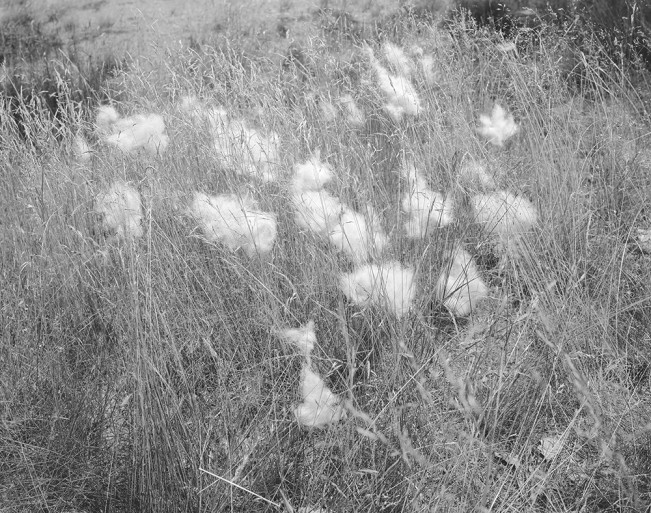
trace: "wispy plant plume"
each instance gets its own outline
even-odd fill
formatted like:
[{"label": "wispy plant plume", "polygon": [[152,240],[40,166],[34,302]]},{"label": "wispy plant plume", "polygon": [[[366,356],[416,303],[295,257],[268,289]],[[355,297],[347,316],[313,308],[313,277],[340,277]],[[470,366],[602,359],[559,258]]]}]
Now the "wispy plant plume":
[{"label": "wispy plant plume", "polygon": [[445,307],[455,316],[462,317],[469,315],[481,300],[487,296],[488,288],[481,277],[472,256],[462,248],[457,248],[452,254],[437,283],[437,297],[442,300]]},{"label": "wispy plant plume", "polygon": [[233,252],[240,248],[250,257],[256,254],[264,255],[271,251],[275,240],[277,231],[275,214],[258,211],[253,201],[232,195],[221,195],[211,196],[197,191],[189,208],[189,212],[197,221],[207,240],[221,242]]},{"label": "wispy plant plume", "polygon": [[294,410],[294,414],[299,424],[305,427],[322,428],[326,426],[337,422],[346,416],[346,412],[341,399],[328,388],[321,377],[306,364],[302,369],[300,387],[301,395],[303,399],[302,403],[298,404]]},{"label": "wispy plant plume", "polygon": [[331,167],[320,161],[320,155],[316,155],[304,163],[294,166],[294,177],[292,183],[294,193],[299,193],[305,191],[318,191],[326,184],[332,180],[333,174]]},{"label": "wispy plant plume", "polygon": [[435,85],[439,81],[439,77],[435,67],[434,57],[430,54],[426,54],[421,56],[419,60],[420,67],[425,81],[429,85]]},{"label": "wispy plant plume", "polygon": [[459,170],[457,179],[459,184],[463,186],[466,189],[472,191],[477,191],[494,189],[496,185],[493,177],[488,172],[486,166],[483,162],[479,162],[472,159],[467,159],[461,166]]},{"label": "wispy plant plume", "polygon": [[507,113],[499,104],[495,104],[490,116],[486,115],[480,115],[480,126],[477,131],[489,142],[497,146],[503,146],[504,142],[517,133],[518,129],[518,125],[516,124],[512,115]]},{"label": "wispy plant plume", "polygon": [[277,180],[276,167],[279,161],[279,136],[274,132],[264,135],[256,129],[250,128],[244,120],[232,119],[222,106],[209,108],[203,105],[195,96],[183,97],[179,108],[188,115],[196,125],[208,125],[218,159],[222,165],[240,175],[252,176],[257,177],[266,182]]},{"label": "wispy plant plume", "polygon": [[372,208],[368,207],[366,216],[345,206],[339,220],[329,235],[329,239],[336,249],[346,254],[355,262],[364,262],[373,257],[379,256],[388,243],[388,238],[382,228],[379,218]]},{"label": "wispy plant plume", "polygon": [[297,347],[303,356],[310,362],[312,352],[317,341],[315,330],[314,321],[309,321],[306,325],[299,328],[289,328],[284,330],[279,333],[280,337],[284,339]]},{"label": "wispy plant plume", "polygon": [[350,94],[345,94],[347,95],[342,95],[339,99],[340,104],[346,112],[346,119],[348,123],[352,126],[357,127],[362,127],[365,123],[365,116],[363,111],[358,105]]},{"label": "wispy plant plume", "polygon": [[298,226],[320,236],[325,237],[333,230],[337,224],[343,208],[344,208],[340,201],[325,190],[310,190],[301,192],[294,193],[292,201],[296,211],[295,219]]},{"label": "wispy plant plume", "polygon": [[395,72],[404,77],[410,77],[414,70],[414,64],[408,55],[399,46],[387,41],[383,44],[382,49],[385,57],[391,69]]},{"label": "wispy plant plume", "polygon": [[299,328],[289,328],[279,332],[279,336],[294,345],[299,350],[306,360],[301,370],[300,387],[302,402],[295,407],[294,415],[301,426],[313,428],[322,428],[330,424],[335,423],[346,416],[346,412],[342,400],[327,387],[319,374],[312,369],[311,353],[317,341],[314,329],[314,322],[310,321],[306,325]]},{"label": "wispy plant plume", "polygon": [[199,119],[203,116],[204,107],[201,102],[196,96],[192,95],[187,95],[182,97],[179,106],[180,110],[191,117]]},{"label": "wispy plant plume", "polygon": [[112,125],[120,119],[120,115],[114,107],[106,105],[98,107],[96,117],[96,126],[100,131],[104,133],[108,133]]},{"label": "wispy plant plume", "polygon": [[497,244],[504,250],[517,253],[520,238],[536,224],[538,216],[536,208],[525,198],[506,191],[498,191],[488,194],[480,194],[473,196],[471,201],[473,206],[476,221],[482,224],[484,230],[496,239]]},{"label": "wispy plant plume", "polygon": [[112,184],[107,191],[100,193],[96,198],[96,211],[103,215],[103,224],[105,228],[115,234],[118,238],[128,240],[138,238],[143,235],[143,229],[142,225],[143,213],[141,198],[139,192],[134,188],[126,183],[121,181],[117,181]]},{"label": "wispy plant plume", "polygon": [[179,109],[192,121],[194,128],[201,129],[207,124],[212,136],[214,136],[223,130],[223,125],[228,123],[228,113],[222,106],[214,107],[208,107],[195,96],[184,96],[179,104]]},{"label": "wispy plant plume", "polygon": [[169,144],[169,138],[165,131],[165,124],[162,116],[153,113],[135,115],[130,117],[122,118],[112,106],[103,106],[98,109],[96,120],[96,127],[104,142],[127,153],[142,149],[153,155],[164,152]]},{"label": "wispy plant plume", "polygon": [[73,154],[79,162],[88,162],[91,160],[93,151],[84,136],[78,133],[73,139],[72,148]]},{"label": "wispy plant plume", "polygon": [[651,253],[651,229],[638,228],[636,231],[636,238],[638,246],[643,252],[647,253]]},{"label": "wispy plant plume", "polygon": [[403,193],[402,208],[408,217],[405,223],[405,229],[409,237],[416,238],[425,238],[433,228],[450,224],[453,220],[453,201],[451,196],[446,197],[441,193],[430,189],[424,176],[413,164],[408,164],[403,173],[407,183],[407,190]]},{"label": "wispy plant plume", "polygon": [[379,87],[389,102],[385,105],[385,109],[392,117],[396,121],[400,121],[404,115],[416,116],[422,111],[421,102],[413,85],[407,77],[399,75],[392,75],[383,67],[378,62],[373,53],[372,49],[368,48],[368,52],[371,63],[376,73]]},{"label": "wispy plant plume", "polygon": [[518,54],[517,47],[515,43],[511,41],[507,42],[501,43],[496,44],[496,49],[500,51],[500,52],[507,53],[512,52],[517,56]]},{"label": "wispy plant plume", "polygon": [[363,265],[351,273],[343,274],[340,279],[340,287],[345,296],[356,305],[363,306],[375,305],[386,309],[400,318],[408,312],[414,300],[416,294],[414,279],[415,274],[413,269],[404,267],[398,262],[392,261],[380,265],[370,264]]},{"label": "wispy plant plume", "polygon": [[337,117],[337,110],[334,104],[329,100],[325,99],[321,99],[319,105],[323,119],[327,122],[334,122]]},{"label": "wispy plant plume", "polygon": [[222,114],[218,111],[211,116],[214,135],[214,146],[220,160],[224,165],[232,169],[239,174],[255,176],[266,182],[272,181],[276,179],[275,167],[279,161],[279,139],[276,133],[271,133],[265,136],[256,130],[248,127],[240,120],[225,121]]}]

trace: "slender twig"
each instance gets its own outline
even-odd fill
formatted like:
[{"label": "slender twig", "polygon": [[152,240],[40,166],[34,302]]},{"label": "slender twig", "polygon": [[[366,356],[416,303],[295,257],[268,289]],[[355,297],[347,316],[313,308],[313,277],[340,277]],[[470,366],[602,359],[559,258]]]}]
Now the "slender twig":
[{"label": "slender twig", "polygon": [[257,494],[256,493],[241,486],[229,480],[202,468],[199,468],[199,470],[209,475],[227,483],[260,499],[280,509],[280,504],[278,504]]}]

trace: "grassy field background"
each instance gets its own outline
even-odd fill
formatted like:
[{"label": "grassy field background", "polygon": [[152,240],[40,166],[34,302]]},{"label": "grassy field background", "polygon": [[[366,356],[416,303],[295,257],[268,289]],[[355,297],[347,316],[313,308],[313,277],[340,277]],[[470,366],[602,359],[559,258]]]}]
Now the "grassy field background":
[{"label": "grassy field background", "polygon": [[[509,46],[500,34],[460,14],[435,19],[391,2],[195,2],[191,8],[162,1],[139,4],[59,2],[8,4],[4,7],[3,109],[0,115],[0,512],[353,511],[646,512],[651,504],[651,144],[648,73],[643,66],[611,52],[588,26],[575,21],[526,25]],[[292,195],[294,167],[317,155],[334,171],[326,190],[357,211],[375,210],[389,243],[373,263],[398,262],[414,271],[414,297],[407,314],[398,316],[383,304],[357,305],[340,290],[340,278],[360,264],[297,223]],[[248,253],[207,239],[189,210],[196,192],[244,197],[276,216],[277,238],[269,254]],[[262,135],[277,134],[276,180],[264,182],[219,158],[208,118],[199,122],[181,106],[186,96],[195,96],[208,107],[222,107]],[[304,427],[296,420],[305,356],[281,334],[312,322],[317,336],[311,366],[340,400],[345,415],[321,429]],[[98,105],[112,105],[121,115],[160,113],[170,143],[164,152],[122,151],[109,145],[95,124]],[[432,189],[454,196],[454,221],[418,239],[406,236],[403,198],[410,185],[403,174],[414,163]],[[381,45],[388,40],[404,48],[415,71],[409,79],[420,99],[420,113],[397,120],[388,111],[368,49],[388,68]],[[468,316],[454,316],[436,290],[451,254],[461,246],[472,256],[489,293]],[[507,247],[480,222],[474,197],[505,190],[529,200],[538,220]],[[119,238],[103,222],[98,200],[116,180],[130,184],[143,198],[142,237]],[[490,144],[478,133],[479,119],[499,103],[513,116],[520,129],[502,147]],[[347,117],[345,94],[364,111],[362,123]],[[466,171],[472,163],[482,163],[494,185]],[[90,158],[79,154],[79,136],[88,141]],[[431,68],[421,68],[421,55],[431,56]],[[18,88],[38,78],[36,89]]]}]

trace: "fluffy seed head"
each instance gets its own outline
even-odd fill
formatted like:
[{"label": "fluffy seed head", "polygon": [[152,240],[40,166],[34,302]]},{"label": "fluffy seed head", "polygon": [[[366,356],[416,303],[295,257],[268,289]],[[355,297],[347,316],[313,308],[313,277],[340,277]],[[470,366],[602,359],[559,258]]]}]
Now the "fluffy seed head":
[{"label": "fluffy seed head", "polygon": [[192,96],[184,96],[181,100],[179,107],[181,111],[189,116],[193,119],[198,121],[205,116],[205,109],[198,98],[196,96]]},{"label": "fluffy seed head", "polygon": [[477,131],[492,144],[502,147],[505,141],[517,133],[518,127],[510,113],[507,117],[506,111],[498,104],[495,104],[490,116],[484,115],[480,115],[480,126]]},{"label": "fluffy seed head", "polygon": [[279,137],[273,132],[265,136],[256,130],[248,127],[241,121],[236,120],[228,121],[225,111],[217,109],[212,111],[209,118],[214,136],[214,145],[218,158],[222,164],[241,175],[256,176],[267,183],[276,179],[274,167],[279,160]]},{"label": "fluffy seed head", "polygon": [[81,134],[77,134],[74,139],[72,148],[73,152],[76,159],[81,162],[90,162],[93,152],[85,138]]},{"label": "fluffy seed head", "polygon": [[[452,196],[445,196],[441,193],[433,191],[422,191],[408,198],[412,209],[405,211],[410,215],[405,223],[405,229],[409,238],[425,238],[434,228],[447,226],[453,222],[454,218],[454,202]],[[413,208],[414,202],[420,208]]]},{"label": "fluffy seed head", "polygon": [[306,325],[299,328],[291,328],[283,330],[279,333],[280,337],[295,345],[306,358],[310,358],[312,352],[317,341],[314,326],[314,321],[310,321]]},{"label": "fluffy seed head", "polygon": [[378,74],[379,80],[379,85],[389,101],[384,107],[396,121],[400,121],[404,115],[417,116],[422,109],[420,100],[415,89],[409,80],[405,77],[389,75],[382,75]]},{"label": "fluffy seed head", "polygon": [[481,300],[487,296],[488,288],[482,279],[471,256],[464,250],[458,247],[451,257],[449,262],[445,267],[437,283],[437,297],[442,300],[445,307],[455,316],[462,317],[468,316]]},{"label": "fluffy seed head", "polygon": [[337,116],[337,110],[335,106],[329,100],[323,99],[319,104],[319,105],[323,119],[327,122],[332,122],[336,120]]},{"label": "fluffy seed head", "polygon": [[345,207],[339,221],[329,235],[330,242],[340,251],[346,253],[354,262],[364,262],[373,256],[377,256],[381,253],[389,240],[383,231],[378,217],[370,207],[368,211],[368,217]]},{"label": "fluffy seed head", "polygon": [[[230,120],[227,112],[223,107],[219,106],[208,109],[204,109],[203,118],[208,120],[209,126],[211,131],[211,135],[216,139],[223,136],[229,130]],[[233,122],[235,127],[240,126],[238,121]]]},{"label": "fluffy seed head", "polygon": [[331,168],[326,164],[320,161],[319,156],[314,156],[306,162],[302,164],[297,164],[294,168],[294,178],[292,183],[294,192],[298,193],[310,190],[315,191],[319,190],[326,184],[331,181],[333,174]]},{"label": "fluffy seed head", "polygon": [[258,131],[249,127],[243,120],[232,119],[222,106],[207,108],[196,97],[185,97],[179,106],[197,125],[208,124],[217,158],[222,165],[241,175],[255,176],[264,181],[272,181],[276,179],[274,167],[279,160],[279,138],[274,132],[264,135]]},{"label": "fluffy seed head", "polygon": [[325,384],[322,378],[316,373],[306,363],[301,372],[301,376],[300,391],[303,399],[302,403],[298,404],[294,410],[294,414],[299,424],[305,427],[322,428],[326,426],[337,422],[347,416],[340,398],[331,391]]},{"label": "fluffy seed head", "polygon": [[342,106],[347,114],[346,119],[349,124],[355,127],[359,127],[364,125],[365,121],[365,117],[364,113],[354,100],[352,96],[348,94],[340,96],[339,101]]},{"label": "fluffy seed head", "polygon": [[435,85],[438,81],[438,76],[435,67],[435,63],[434,59],[432,55],[423,55],[419,60],[420,65],[425,82],[429,85]]},{"label": "fluffy seed head", "polygon": [[425,190],[429,188],[429,185],[427,180],[423,173],[417,168],[413,162],[408,162],[401,170],[401,174],[404,180],[406,180],[410,190]]},{"label": "fluffy seed head", "polygon": [[496,49],[504,53],[514,52],[517,56],[517,48],[514,42],[509,41],[509,42],[500,43],[496,45]]},{"label": "fluffy seed head", "polygon": [[488,172],[484,163],[470,159],[463,163],[458,174],[458,183],[471,190],[483,190],[495,188],[495,182],[492,176]]},{"label": "fluffy seed head", "polygon": [[399,74],[405,77],[410,77],[414,70],[414,66],[412,61],[400,47],[390,42],[385,42],[382,48],[385,57],[392,69]]},{"label": "fluffy seed head", "polygon": [[131,152],[142,148],[149,153],[154,155],[158,153],[163,153],[169,144],[169,138],[165,132],[165,126],[162,116],[155,114],[149,114],[145,115],[137,115],[126,118],[121,118],[113,122],[110,126],[110,134],[103,139],[108,144],[114,146],[125,152]]},{"label": "fluffy seed head", "polygon": [[338,222],[343,207],[339,200],[331,195],[327,191],[323,190],[313,191],[309,190],[298,193],[294,193],[292,201],[296,210],[295,219],[298,226],[321,236],[326,237],[334,229]]},{"label": "fluffy seed head", "polygon": [[103,224],[106,229],[115,233],[119,238],[128,240],[138,238],[143,235],[143,229],[142,224],[143,212],[140,194],[136,189],[122,181],[116,181],[111,185],[107,191],[99,194],[96,198],[96,211],[103,215]]},{"label": "fluffy seed head", "polygon": [[636,240],[639,248],[646,253],[651,253],[651,229],[637,228]]},{"label": "fluffy seed head", "polygon": [[345,296],[356,305],[363,306],[376,305],[386,309],[399,317],[407,313],[415,297],[414,271],[410,268],[405,268],[398,262],[392,261],[381,265],[369,264],[363,265],[351,273],[343,274],[340,279],[340,287]]},{"label": "fluffy seed head", "polygon": [[111,125],[119,120],[120,116],[114,107],[106,105],[98,107],[96,117],[96,125],[99,131],[107,133],[110,129]]},{"label": "fluffy seed head", "polygon": [[506,256],[517,258],[526,250],[527,252],[524,235],[537,223],[537,210],[525,197],[515,195],[507,191],[498,191],[493,193],[476,195],[471,200],[477,222],[481,223],[485,232],[490,235],[499,250]]},{"label": "fluffy seed head", "polygon": [[378,63],[369,47],[368,51],[371,62],[376,72],[379,87],[389,102],[385,105],[385,109],[396,121],[400,121],[404,115],[417,116],[422,109],[420,100],[413,85],[407,77],[400,75],[392,75],[383,67]]},{"label": "fluffy seed head", "polygon": [[242,248],[249,257],[258,254],[264,255],[270,252],[275,240],[277,231],[275,214],[257,211],[253,202],[239,198],[235,195],[221,195],[211,196],[197,192],[189,208],[189,212],[197,221],[207,240],[221,242],[232,251]]},{"label": "fluffy seed head", "polygon": [[407,215],[405,226],[408,236],[414,238],[425,238],[431,229],[441,226],[445,226],[453,222],[453,200],[451,196],[446,197],[441,193],[430,189],[424,176],[412,163],[405,167],[403,174],[407,181],[407,189],[403,195],[402,207]]},{"label": "fluffy seed head", "polygon": [[482,224],[487,233],[495,233],[501,237],[507,237],[524,233],[537,223],[537,210],[525,197],[515,195],[507,191],[497,191],[493,193],[475,195],[472,200],[476,221]]}]

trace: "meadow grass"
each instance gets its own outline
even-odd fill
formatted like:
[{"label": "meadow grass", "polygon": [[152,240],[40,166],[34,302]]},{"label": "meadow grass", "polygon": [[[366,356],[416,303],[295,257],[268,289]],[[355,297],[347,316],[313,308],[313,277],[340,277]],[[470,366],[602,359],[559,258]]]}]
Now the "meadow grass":
[{"label": "meadow grass", "polygon": [[[110,85],[121,92],[120,113],[126,116],[161,114],[170,141],[164,152],[126,152],[103,143],[82,103],[66,99],[67,122],[54,124],[45,104],[23,105],[22,129],[5,109],[0,120],[1,197],[0,504],[2,511],[497,511],[644,511],[651,502],[651,331],[651,262],[635,241],[636,229],[648,229],[651,186],[648,120],[627,72],[598,51],[578,54],[577,69],[559,65],[570,45],[552,26],[513,50],[498,36],[460,17],[443,29],[408,16],[377,32],[408,51],[415,71],[409,79],[420,106],[397,117],[385,108],[390,82],[360,42],[331,28],[302,43],[300,66],[228,38],[197,48],[162,52],[157,70],[134,63]],[[361,262],[297,222],[293,196],[295,169],[316,156],[333,171],[323,189],[356,212],[374,211],[388,240],[381,252],[361,256],[373,264],[398,264],[415,271],[405,298],[393,311],[385,301],[350,302],[339,284]],[[240,197],[275,215],[277,233],[271,251],[256,252],[204,236],[189,208],[196,193]],[[271,181],[223,164],[209,126],[187,115],[181,104],[188,95],[224,110],[260,134],[278,134]],[[505,253],[473,209],[473,198],[488,188],[526,198],[537,211],[537,223],[517,235],[517,251]],[[465,318],[446,308],[437,285],[458,247],[470,255],[489,291]],[[413,238],[404,228],[413,213],[402,210],[411,188],[404,171],[414,165],[430,191],[454,198],[453,220]],[[96,204],[117,181],[132,186],[143,201],[142,237],[115,237]],[[301,381],[307,374],[345,405],[322,430],[297,422],[296,407],[309,395]],[[477,129],[498,102],[520,126],[502,146],[491,145]],[[304,353],[282,334],[313,322],[316,338],[307,373]],[[81,133],[92,151],[90,161],[75,156],[75,140]],[[468,179],[467,166],[480,161],[490,178]],[[382,45],[368,40],[383,67]],[[350,100],[365,114],[350,118]]]}]

